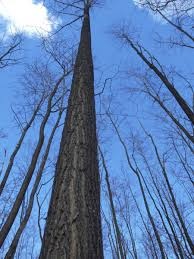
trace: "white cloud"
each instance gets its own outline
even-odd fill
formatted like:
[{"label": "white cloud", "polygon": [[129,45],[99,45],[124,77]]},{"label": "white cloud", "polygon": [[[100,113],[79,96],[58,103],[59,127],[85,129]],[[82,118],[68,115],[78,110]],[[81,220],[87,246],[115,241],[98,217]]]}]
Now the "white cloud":
[{"label": "white cloud", "polygon": [[57,23],[57,19],[51,15],[47,9],[42,2],[38,2],[33,0],[0,0],[0,16],[1,20],[5,25],[8,35],[14,34],[18,32],[24,33],[28,36],[46,36],[53,30]]}]

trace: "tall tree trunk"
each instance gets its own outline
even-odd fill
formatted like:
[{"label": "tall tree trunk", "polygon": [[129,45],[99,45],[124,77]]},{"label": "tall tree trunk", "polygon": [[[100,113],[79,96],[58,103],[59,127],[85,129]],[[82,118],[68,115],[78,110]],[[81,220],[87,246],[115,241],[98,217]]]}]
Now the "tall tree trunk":
[{"label": "tall tree trunk", "polygon": [[16,156],[19,151],[25,137],[28,131],[35,119],[43,101],[43,99],[42,97],[38,104],[33,113],[29,121],[24,128],[18,141],[16,145],[14,150],[11,155],[10,158],[8,165],[6,169],[5,174],[3,178],[1,183],[0,184],[0,195],[1,195],[3,191],[9,176],[13,166],[14,162]]},{"label": "tall tree trunk", "polygon": [[109,179],[109,175],[108,168],[107,168],[105,160],[104,155],[101,150],[100,146],[99,145],[99,150],[102,160],[103,170],[104,168],[105,174],[105,178],[108,191],[108,195],[110,204],[110,208],[113,220],[113,223],[115,227],[116,237],[118,243],[119,251],[119,258],[124,259],[126,259],[125,250],[124,252],[122,237],[120,229],[118,222],[114,204],[112,192],[110,183]]},{"label": "tall tree trunk", "polygon": [[58,80],[51,93],[48,99],[46,111],[42,120],[41,124],[40,124],[38,141],[35,149],[32,156],[31,161],[28,168],[24,179],[21,186],[14,203],[4,224],[0,231],[0,248],[1,248],[4,242],[7,237],[12,226],[16,218],[28,188],[34,173],[38,159],[42,149],[44,143],[45,137],[45,128],[51,113],[52,109],[52,101],[59,87],[65,76],[65,74],[63,74],[61,78]]},{"label": "tall tree trunk", "polygon": [[157,227],[155,223],[155,221],[151,213],[150,207],[148,202],[141,178],[140,170],[139,169],[136,163],[135,162],[135,166],[133,166],[125,143],[122,138],[116,125],[110,115],[110,114],[106,113],[109,118],[115,130],[120,142],[122,145],[123,146],[129,167],[134,173],[137,177],[139,185],[143,199],[146,210],[151,224],[154,231],[155,236],[160,250],[161,256],[162,259],[166,259],[166,256],[163,244]]},{"label": "tall tree trunk", "polygon": [[[194,124],[194,114],[192,110],[189,105],[183,97],[175,87],[169,80],[162,67],[159,63],[157,59],[149,54],[149,52],[138,43],[136,45],[130,38],[127,34],[123,33],[121,37],[126,40],[126,41],[137,54],[151,70],[155,71],[154,72],[157,76],[170,92],[175,99],[192,124],[193,126]],[[154,64],[155,60],[158,65],[158,67]],[[150,58],[147,58],[145,53],[147,53],[149,57]]]},{"label": "tall tree trunk", "polygon": [[39,186],[44,170],[49,154],[51,145],[56,131],[60,121],[63,111],[62,107],[61,110],[59,112],[57,120],[52,130],[49,138],[47,144],[45,152],[41,161],[40,167],[39,167],[37,175],[29,198],[29,203],[27,208],[24,214],[24,216],[20,223],[20,224],[13,239],[5,256],[5,259],[10,259],[14,258],[15,253],[18,246],[19,241],[24,230],[28,222],[31,215],[32,209],[33,211],[34,197],[35,195]]},{"label": "tall tree trunk", "polygon": [[62,137],[52,193],[40,257],[41,259],[45,258],[90,259],[103,258],[100,209],[100,186],[98,165],[97,152],[96,125],[95,111],[94,90],[93,62],[92,58],[89,8],[85,8],[79,47],[75,65],[73,78],[66,119]]}]

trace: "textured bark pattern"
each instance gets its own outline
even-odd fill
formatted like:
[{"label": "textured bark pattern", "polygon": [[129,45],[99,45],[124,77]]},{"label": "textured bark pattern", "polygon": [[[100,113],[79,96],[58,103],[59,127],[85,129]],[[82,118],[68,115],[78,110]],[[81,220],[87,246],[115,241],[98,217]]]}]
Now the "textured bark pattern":
[{"label": "textured bark pattern", "polygon": [[100,212],[100,187],[97,154],[96,126],[94,93],[94,86],[93,65],[91,49],[91,38],[90,29],[89,10],[85,10],[85,14],[82,27],[80,43],[75,66],[71,92],[69,100],[67,115],[63,132],[60,150],[51,200],[47,220],[42,248],[40,258],[49,258],[55,259],[59,258],[74,259],[99,259],[103,258]]}]

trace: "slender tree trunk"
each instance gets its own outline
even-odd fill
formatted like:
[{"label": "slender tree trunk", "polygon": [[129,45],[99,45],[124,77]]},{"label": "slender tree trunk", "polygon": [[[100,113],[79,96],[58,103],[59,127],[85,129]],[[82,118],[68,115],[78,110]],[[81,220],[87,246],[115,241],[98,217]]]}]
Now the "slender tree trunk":
[{"label": "slender tree trunk", "polygon": [[23,130],[19,139],[16,145],[14,150],[11,155],[10,158],[6,171],[1,183],[0,184],[0,195],[1,195],[6,184],[8,178],[12,169],[14,162],[16,156],[18,152],[19,151],[25,137],[28,131],[28,130],[31,126],[34,121],[37,114],[40,108],[41,104],[43,100],[41,99],[33,113],[29,121]]},{"label": "slender tree trunk", "polygon": [[[194,114],[190,107],[189,106],[186,101],[175,87],[168,79],[161,66],[162,65],[159,65],[159,69],[156,65],[155,66],[153,60],[157,60],[149,54],[150,62],[149,60],[143,52],[145,49],[138,44],[137,45],[124,33],[122,36],[131,47],[150,69],[154,71],[154,72],[167,88],[175,99],[192,124],[194,124]],[[146,52],[148,53],[147,49]],[[158,60],[157,63],[159,64]]]},{"label": "slender tree trunk", "polygon": [[18,212],[20,208],[33,175],[40,154],[43,146],[45,137],[44,133],[46,125],[51,113],[52,107],[52,101],[61,83],[65,76],[65,73],[58,81],[52,91],[47,103],[47,108],[39,129],[39,135],[38,142],[32,156],[32,158],[26,174],[16,198],[12,208],[11,209],[7,218],[0,232],[0,247],[2,246],[9,233],[10,230],[17,216]]},{"label": "slender tree trunk", "polygon": [[100,146],[99,145],[99,150],[102,160],[103,167],[105,172],[105,178],[108,191],[108,195],[109,199],[111,212],[113,220],[113,223],[115,227],[116,237],[118,244],[120,256],[121,259],[126,259],[126,256],[124,251],[123,246],[122,238],[120,228],[117,219],[117,217],[114,204],[112,192],[110,183],[109,178],[109,173],[106,164],[104,156],[101,150]]},{"label": "slender tree trunk", "polygon": [[155,100],[166,113],[177,126],[185,135],[188,139],[194,143],[194,136],[191,135],[189,131],[185,128],[181,122],[179,122],[179,121],[165,105],[163,101],[162,101],[158,95],[155,95],[153,94],[149,91],[147,91],[148,95]]},{"label": "slender tree trunk", "polygon": [[77,259],[99,259],[103,258],[100,209],[100,186],[98,165],[97,152],[96,125],[95,111],[94,90],[93,65],[91,46],[91,36],[90,27],[89,8],[85,8],[79,47],[75,65],[71,91],[68,106],[66,119],[62,137],[60,150],[57,164],[55,177],[46,225],[40,257],[41,259],[50,258],[54,259],[58,258]]},{"label": "slender tree trunk", "polygon": [[5,256],[5,259],[15,258],[14,257],[15,253],[21,236],[27,224],[32,212],[34,201],[34,197],[36,193],[42,177],[49,153],[52,142],[54,136],[60,121],[62,114],[63,110],[61,109],[58,116],[57,120],[53,128],[49,138],[48,141],[45,152],[40,165],[34,184],[30,195],[28,207],[27,208],[25,214],[15,235],[9,247],[8,251]]},{"label": "slender tree trunk", "polygon": [[157,158],[159,163],[162,170],[163,175],[167,185],[169,192],[174,208],[175,211],[177,215],[183,230],[185,236],[189,246],[192,252],[192,255],[194,255],[194,244],[192,239],[190,235],[183,219],[180,211],[177,204],[176,199],[171,186],[166,170],[165,165],[166,164],[162,163],[157,147],[152,136],[150,134],[149,136],[154,147]]},{"label": "slender tree trunk", "polygon": [[120,142],[122,145],[123,146],[129,167],[134,173],[137,177],[139,185],[143,199],[144,203],[148,216],[149,219],[155,234],[158,245],[160,250],[161,256],[162,259],[166,259],[166,257],[163,244],[161,240],[160,235],[159,233],[150,209],[147,199],[146,194],[144,190],[143,184],[140,176],[140,172],[137,166],[138,165],[135,165],[136,167],[133,166],[125,143],[122,138],[116,125],[110,115],[111,114],[107,114],[115,130]]},{"label": "slender tree trunk", "polygon": [[[160,202],[159,201],[159,205],[162,211],[163,215],[164,215],[172,233],[172,236],[176,244],[176,252],[174,248],[174,251],[175,255],[176,255],[178,259],[180,257],[175,253],[179,252],[180,256],[181,259],[185,258],[184,257],[182,249],[181,242],[179,240],[171,219],[167,208],[161,193],[160,189],[157,184],[156,180],[155,180],[150,166],[145,156],[142,153],[142,156],[149,172],[154,186],[157,192],[157,194],[155,194],[159,197],[157,197]],[[168,232],[167,230],[166,232]]]},{"label": "slender tree trunk", "polygon": [[154,258],[158,259],[159,257],[159,255],[157,255],[156,249],[153,239],[153,237],[149,230],[148,226],[145,221],[143,215],[139,206],[135,197],[131,188],[130,183],[129,185],[129,189],[133,199],[135,203],[137,209],[142,221],[144,227],[146,231],[151,242],[150,241],[152,248],[153,246],[154,254],[153,258]]}]

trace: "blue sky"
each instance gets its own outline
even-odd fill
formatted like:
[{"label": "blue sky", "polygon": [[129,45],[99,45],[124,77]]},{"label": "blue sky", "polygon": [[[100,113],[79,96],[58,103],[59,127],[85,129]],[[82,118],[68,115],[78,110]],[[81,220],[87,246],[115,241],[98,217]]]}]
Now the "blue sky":
[{"label": "blue sky", "polygon": [[[141,60],[137,57],[135,53],[126,47],[115,38],[111,31],[123,24],[131,25],[136,27],[141,35],[141,42],[160,59],[161,62],[167,66],[175,66],[181,69],[186,73],[192,70],[192,57],[188,50],[182,51],[178,49],[161,48],[152,40],[155,36],[155,32],[161,33],[163,36],[167,36],[169,32],[169,27],[164,23],[158,21],[150,14],[134,5],[133,1],[123,0],[122,2],[115,0],[106,0],[105,4],[92,10],[91,15],[92,39],[96,83],[98,82],[100,73],[103,73],[101,87],[106,78],[113,76],[118,69],[127,71],[129,67],[141,66]],[[20,90],[21,86],[19,80],[24,72],[24,66],[22,63],[18,65],[6,68],[0,71],[1,75],[1,98],[0,107],[1,113],[0,128],[5,129],[5,133],[9,136],[1,146],[1,151],[5,146],[11,152],[9,147],[13,146],[18,132],[14,126],[13,117],[10,106],[14,103],[18,101],[18,95],[15,93]],[[146,111],[153,107],[143,98],[139,96],[136,103],[127,95],[119,90],[134,84],[130,79],[122,80],[120,75],[112,82],[112,90],[119,105],[116,107],[117,113],[126,111],[130,117],[130,123],[127,121],[128,128],[136,130],[139,126],[137,120],[137,110],[142,110],[141,115],[138,119],[142,119],[148,128],[155,126],[156,133],[160,125],[155,123],[155,120],[147,119],[148,115]],[[29,28],[24,30],[25,38],[22,47],[21,55],[23,56],[23,62],[29,64],[40,57],[41,52],[40,47],[39,33],[37,34],[27,26]],[[113,167],[116,167],[122,156],[118,156],[118,152],[116,152],[118,145],[113,138],[110,142],[112,149],[112,159]],[[79,34],[80,22],[78,26],[73,26],[72,33],[79,41]],[[50,14],[48,10],[44,9],[44,13],[48,14],[45,19],[53,18],[53,14]],[[99,111],[99,99],[97,96],[96,100],[97,112]],[[67,30],[63,30],[64,38],[69,37]],[[108,87],[105,92],[105,99],[109,94]],[[40,5],[39,11],[41,16],[41,11],[44,6]],[[24,12],[31,11],[27,9],[21,11]],[[9,18],[8,21],[14,21],[14,19]],[[29,8],[31,0],[28,0]],[[3,20],[7,22],[4,15]],[[100,91],[97,88],[96,92]],[[21,24],[19,23],[21,29]]]},{"label": "blue sky", "polygon": [[[157,32],[166,37],[169,32],[169,26],[157,20],[150,14],[146,11],[135,6],[133,1],[125,0],[121,1],[113,0],[106,0],[104,5],[96,8],[92,10],[91,15],[92,41],[96,82],[99,82],[99,77],[103,72],[102,80],[100,85],[102,86],[105,79],[114,75],[118,69],[127,71],[130,67],[141,66],[142,62],[133,51],[123,45],[111,32],[120,25],[125,24],[136,28],[141,36],[141,43],[157,56],[161,62],[167,66],[173,66],[180,67],[185,73],[192,69],[192,57],[189,51],[185,50],[164,48],[160,48],[153,40]],[[19,80],[24,72],[25,66],[22,62],[29,64],[35,60],[38,60],[41,55],[39,33],[42,28],[40,25],[37,35],[37,30],[33,29],[29,26],[25,27],[27,23],[24,18],[23,24],[20,22],[15,24],[22,30],[22,26],[24,26],[25,39],[22,46],[21,54],[23,58],[21,64],[6,68],[0,71],[1,75],[1,98],[0,107],[1,113],[0,128],[3,128],[9,137],[0,145],[1,152],[6,147],[10,153],[11,149],[17,139],[18,132],[14,126],[10,105],[18,101],[19,96],[15,93],[22,89]],[[112,86],[112,91],[118,104],[115,109],[116,113],[128,114],[130,120],[126,122],[127,126],[124,134],[128,134],[130,130],[138,131],[139,125],[137,119],[143,120],[147,127],[151,129],[155,128],[155,132],[160,135],[160,125],[156,123],[155,119],[150,119],[148,112],[152,111],[152,105],[148,102],[143,97],[139,96],[133,100],[120,89],[133,85],[133,81],[129,79],[123,79],[120,75],[114,79]],[[50,21],[50,17],[58,22],[58,18],[53,18],[53,14],[37,1],[36,4],[39,3],[38,7],[31,0],[27,0],[26,9],[19,13],[31,12],[31,8],[41,16],[43,12],[45,23]],[[111,167],[116,169],[122,157],[122,153],[114,136],[109,142],[112,150],[111,159]],[[79,41],[79,34],[80,22],[71,29],[72,33]],[[8,26],[10,22],[17,20],[17,15],[13,18],[6,19],[4,10],[3,15],[4,23]],[[65,38],[69,39],[69,33],[67,29],[62,32]],[[97,112],[99,111],[99,99],[97,96],[96,100]],[[105,92],[105,100],[109,93],[109,87]],[[12,14],[12,10],[8,1],[8,8]],[[18,0],[13,1],[20,3],[22,7],[22,1]],[[124,126],[126,121],[121,119]],[[30,20],[32,26],[34,20]],[[137,110],[140,111],[137,118]],[[113,171],[117,175],[117,170]],[[117,154],[120,149],[120,155]],[[7,3],[3,0],[3,4]],[[98,88],[95,92],[99,92]],[[107,135],[110,133],[108,129]],[[52,25],[48,28],[53,28]]]},{"label": "blue sky", "polygon": [[[95,67],[106,72],[108,78],[113,71],[113,73],[118,66],[122,67],[123,65],[127,66],[140,63],[140,59],[130,50],[126,49],[110,32],[119,25],[125,24],[135,26],[139,32],[140,32],[143,44],[150,50],[166,65],[176,65],[178,68],[180,63],[180,69],[188,69],[192,68],[192,57],[187,50],[183,52],[179,50],[169,50],[167,47],[161,54],[161,50],[153,41],[153,37],[155,37],[155,32],[161,32],[164,36],[168,34],[169,28],[170,27],[158,21],[145,11],[135,6],[133,1],[123,0],[122,2],[114,0],[106,0],[104,6],[96,8],[91,12],[92,34],[93,52]],[[18,16],[9,19],[5,17],[8,13],[12,14],[14,8],[10,8],[11,4],[7,1],[1,0],[0,4],[6,5],[9,12],[1,11],[0,7],[0,16],[7,27],[14,26],[13,24],[21,13],[32,12],[32,7],[33,5],[33,12],[37,12],[38,16],[43,16],[42,21],[40,18],[40,24],[43,20],[46,24],[44,29],[42,23],[39,29],[37,29],[38,24],[34,23],[35,29],[27,24],[30,23],[33,24],[32,18],[28,23],[25,20],[25,15],[22,23],[19,18],[19,22],[15,23],[18,30],[22,30],[25,34],[25,40],[22,46],[23,51],[21,53],[24,58],[24,62],[29,63],[39,57],[39,41],[38,37],[41,30],[43,34],[53,28],[49,23],[52,19],[58,22],[58,18],[53,18],[53,14],[44,8],[42,4],[38,0],[38,6],[34,4],[32,5],[32,0],[27,0],[24,7],[22,1],[13,0],[16,2],[20,2],[20,7],[24,8],[18,12]],[[14,100],[14,90],[21,88],[17,81],[23,72],[23,68],[22,64],[14,67],[10,67],[1,71],[2,93],[2,100],[0,104],[0,108],[3,112],[0,123],[0,127],[7,127],[10,123],[10,105]],[[77,40],[79,37],[79,33],[77,33]],[[8,35],[10,32],[8,28]],[[64,30],[64,37],[66,32]]]}]

